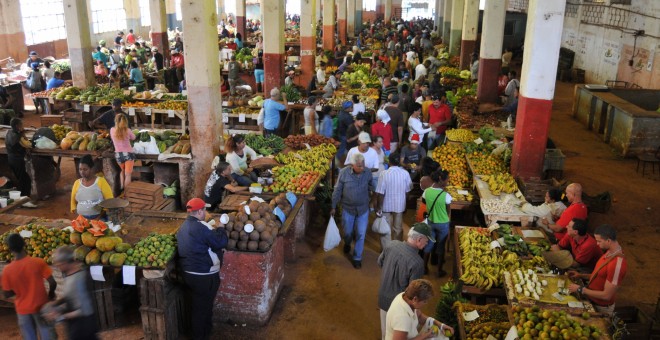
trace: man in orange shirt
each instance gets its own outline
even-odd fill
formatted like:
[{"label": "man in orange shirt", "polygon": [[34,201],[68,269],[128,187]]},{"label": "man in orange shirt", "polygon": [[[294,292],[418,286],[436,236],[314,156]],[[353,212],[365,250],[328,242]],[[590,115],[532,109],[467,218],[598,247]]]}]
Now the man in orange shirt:
[{"label": "man in orange shirt", "polygon": [[[54,328],[43,320],[39,312],[42,306],[55,297],[55,290],[57,285],[52,275],[52,271],[43,259],[26,256],[25,242],[19,234],[11,234],[6,238],[6,243],[14,257],[13,261],[4,268],[1,280],[5,298],[15,297],[15,307],[21,334],[24,339],[57,339]],[[44,278],[49,284],[49,291],[47,294],[44,283]]]},{"label": "man in orange shirt", "polygon": [[586,206],[582,201],[582,188],[580,184],[576,183],[573,183],[566,187],[566,196],[571,204],[569,206],[561,215],[555,224],[550,224],[547,218],[543,218],[543,223],[547,225],[554,233],[557,243],[566,235],[566,228],[570,221],[571,221],[575,218],[586,220],[588,215],[588,210]]},{"label": "man in orange shirt", "polygon": [[627,262],[621,247],[616,238],[616,231],[611,225],[602,225],[596,229],[594,233],[596,241],[604,253],[596,264],[594,271],[590,274],[580,274],[575,271],[568,271],[569,278],[577,278],[588,279],[588,284],[584,286],[573,283],[568,287],[571,293],[578,293],[588,298],[593,303],[596,311],[612,316],[614,310],[616,293],[627,271]]},{"label": "man in orange shirt", "polygon": [[589,270],[593,270],[596,264],[602,256],[602,251],[598,245],[594,237],[587,233],[587,225],[585,220],[575,218],[567,225],[567,232],[563,239],[559,240],[558,245],[553,245],[551,249],[554,251],[558,251],[564,249],[569,251],[573,257],[573,262],[572,267],[582,267]]}]

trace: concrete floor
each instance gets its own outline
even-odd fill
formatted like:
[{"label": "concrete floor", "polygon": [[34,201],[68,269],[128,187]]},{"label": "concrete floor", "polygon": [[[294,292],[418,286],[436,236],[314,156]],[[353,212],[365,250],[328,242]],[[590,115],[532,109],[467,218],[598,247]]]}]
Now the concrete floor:
[{"label": "concrete floor", "polygon": [[[239,325],[216,323],[214,339],[380,339],[377,299],[380,271],[376,264],[380,246],[376,237],[369,232],[362,270],[353,269],[348,258],[344,256],[340,247],[326,253],[322,248],[325,222],[317,218],[308,228],[307,236],[297,246],[298,261],[286,265],[284,286],[270,321],[266,326]],[[586,192],[592,195],[605,191],[611,192],[615,201],[607,214],[592,213],[589,218],[590,228],[606,223],[616,226],[627,258],[629,270],[618,294],[619,305],[633,305],[650,310],[658,298],[660,286],[654,283],[660,281],[660,249],[657,245],[660,240],[660,173],[642,175],[635,172],[636,160],[621,158],[593,132],[587,130],[571,116],[573,84],[558,83],[556,88],[550,136],[566,156],[564,174],[565,178],[582,184]],[[17,213],[47,217],[51,214],[67,210],[68,195],[73,178],[71,164],[65,164],[58,194],[50,202],[39,202],[43,209],[35,210],[18,210]],[[141,339],[142,335],[140,323],[101,333],[102,339]],[[15,317],[10,310],[0,311],[0,336],[14,338],[18,335]],[[437,268],[428,275],[436,288],[447,280],[435,278]],[[424,313],[433,314],[438,296],[425,307]],[[411,224],[412,216],[410,212],[404,221]],[[451,264],[447,263],[444,270],[451,271]],[[72,217],[63,213],[58,217]]]}]

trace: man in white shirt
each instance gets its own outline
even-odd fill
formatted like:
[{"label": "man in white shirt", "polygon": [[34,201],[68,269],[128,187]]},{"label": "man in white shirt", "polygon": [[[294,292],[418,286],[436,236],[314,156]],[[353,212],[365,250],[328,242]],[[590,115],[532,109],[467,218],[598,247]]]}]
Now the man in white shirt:
[{"label": "man in white shirt", "polygon": [[[407,171],[400,167],[400,155],[396,152],[389,156],[389,168],[380,174],[376,191],[378,197],[378,201],[376,215],[385,217],[391,229],[395,240],[402,240],[402,218],[406,208],[406,198],[412,187],[412,183],[410,175]],[[384,249],[391,239],[391,234],[381,235],[381,243]]]},{"label": "man in white shirt", "polygon": [[369,133],[365,132],[360,132],[358,136],[359,145],[350,149],[347,155],[346,160],[344,165],[350,165],[351,163],[352,155],[359,152],[363,155],[366,169],[371,169],[371,172],[375,172],[378,171],[379,165],[378,154],[374,149],[370,147],[371,139]]},{"label": "man in white shirt", "polygon": [[430,62],[427,58],[427,60],[420,64],[415,67],[415,80],[416,80],[422,76],[424,76],[428,75],[428,67],[430,67]]},{"label": "man in white shirt", "polygon": [[326,80],[325,68],[326,66],[324,62],[321,62],[321,63],[316,72],[317,82],[319,84],[325,84]]},{"label": "man in white shirt", "polygon": [[353,108],[353,112],[350,113],[354,116],[353,117],[357,116],[357,114],[366,112],[366,108],[364,104],[359,101],[359,97],[356,93],[352,96]]}]

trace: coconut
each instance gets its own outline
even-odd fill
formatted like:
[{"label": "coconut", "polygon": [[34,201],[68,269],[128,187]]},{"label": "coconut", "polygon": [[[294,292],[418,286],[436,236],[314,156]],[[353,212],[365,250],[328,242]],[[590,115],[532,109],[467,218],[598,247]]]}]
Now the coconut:
[{"label": "coconut", "polygon": [[237,244],[237,248],[240,250],[246,250],[247,248],[247,243],[249,242],[245,241],[239,241]]},{"label": "coconut", "polygon": [[272,233],[271,232],[267,230],[260,233],[260,239],[269,243],[272,243],[273,239]]},{"label": "coconut", "polygon": [[256,241],[249,241],[247,245],[247,249],[251,251],[256,251],[258,248],[258,242]]},{"label": "coconut", "polygon": [[238,240],[240,235],[239,232],[234,230],[230,232],[230,239],[237,240]]},{"label": "coconut", "polygon": [[266,223],[262,220],[256,220],[254,223],[255,230],[258,232],[262,232],[264,231],[266,227]]},{"label": "coconut", "polygon": [[251,213],[257,212],[260,204],[258,203],[260,202],[256,201],[252,200],[248,205],[250,209]]},{"label": "coconut", "polygon": [[235,249],[237,244],[237,241],[233,239],[229,239],[228,242],[227,248],[230,249]]},{"label": "coconut", "polygon": [[239,239],[243,241],[245,241],[249,239],[249,234],[244,231],[241,231],[239,234]]},{"label": "coconut", "polygon": [[233,226],[233,230],[238,231],[242,231],[244,226],[244,223],[240,221],[236,221]]},{"label": "coconut", "polygon": [[262,251],[269,249],[270,245],[271,244],[265,241],[260,241],[258,244],[258,249]]},{"label": "coconut", "polygon": [[229,222],[224,226],[226,231],[229,232],[233,231],[234,222],[233,224],[233,222]]},{"label": "coconut", "polygon": [[261,218],[261,214],[257,211],[253,210],[249,217],[250,221],[256,221],[260,219]]},{"label": "coconut", "polygon": [[232,212],[228,214],[229,220],[231,222],[236,220],[236,212]]},{"label": "coconut", "polygon": [[249,240],[254,241],[258,241],[260,237],[260,233],[256,232],[253,232],[249,234]]}]

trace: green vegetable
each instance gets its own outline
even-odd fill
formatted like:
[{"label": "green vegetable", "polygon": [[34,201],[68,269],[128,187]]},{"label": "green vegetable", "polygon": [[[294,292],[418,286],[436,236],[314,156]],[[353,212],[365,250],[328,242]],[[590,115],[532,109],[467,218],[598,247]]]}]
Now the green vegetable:
[{"label": "green vegetable", "polygon": [[282,93],[286,93],[286,97],[287,101],[291,102],[295,102],[299,100],[300,100],[301,96],[300,92],[298,90],[295,86],[288,86],[284,85],[286,86],[282,86],[280,90]]},{"label": "green vegetable", "polygon": [[270,155],[278,153],[282,151],[286,147],[284,143],[284,139],[278,136],[273,135],[266,137],[260,135],[252,134],[245,135],[246,146],[247,145],[258,153],[262,155]]}]

